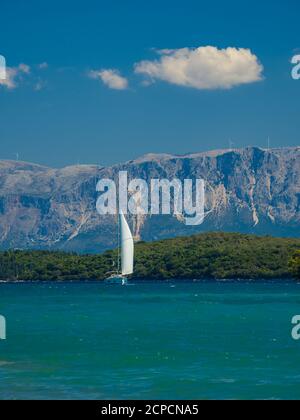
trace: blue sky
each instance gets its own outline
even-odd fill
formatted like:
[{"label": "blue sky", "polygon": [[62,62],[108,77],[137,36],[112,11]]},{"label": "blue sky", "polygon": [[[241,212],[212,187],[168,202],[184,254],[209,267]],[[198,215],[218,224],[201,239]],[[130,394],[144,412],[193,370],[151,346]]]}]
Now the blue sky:
[{"label": "blue sky", "polygon": [[[2,0],[1,5],[0,54],[6,57],[7,66],[15,72],[14,86],[0,86],[0,159],[14,159],[17,152],[20,159],[57,167],[78,163],[91,163],[106,165],[132,159],[148,152],[164,152],[180,154],[228,147],[229,138],[238,147],[253,145],[265,147],[269,135],[273,147],[292,146],[299,145],[299,112],[300,82],[291,78],[291,59],[300,49],[299,13],[300,5],[298,0],[278,1],[214,1],[172,0],[144,2],[138,1],[94,0],[72,1]],[[218,54],[229,47],[237,49],[249,49],[251,53],[264,68],[260,75],[261,81],[251,81],[225,88],[216,87],[202,88],[197,65],[188,83],[175,83],[169,70],[162,67],[161,59],[186,47],[189,56],[196,48],[214,46]],[[102,70],[112,69],[123,78],[112,88],[111,82],[103,82]],[[147,70],[155,63],[155,76],[134,72],[135,64],[147,60]],[[163,54],[157,51],[166,49],[174,51]],[[175,61],[176,72],[181,62]]]}]

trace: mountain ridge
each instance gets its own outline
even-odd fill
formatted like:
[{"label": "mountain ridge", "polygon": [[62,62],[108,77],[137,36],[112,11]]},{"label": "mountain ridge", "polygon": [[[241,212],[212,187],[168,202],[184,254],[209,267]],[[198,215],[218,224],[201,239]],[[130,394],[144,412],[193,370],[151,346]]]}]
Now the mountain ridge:
[{"label": "mountain ridge", "polygon": [[151,216],[135,218],[129,215],[129,221],[136,237],[145,240],[157,240],[182,235],[187,235],[205,231],[228,231],[259,234],[271,234],[277,236],[300,236],[300,146],[283,148],[269,149],[250,147],[242,149],[225,149],[181,155],[163,154],[148,154],[134,160],[106,167],[94,165],[73,165],[62,168],[52,168],[27,162],[0,160],[0,248],[59,249],[82,252],[99,252],[114,247],[116,243],[114,216],[100,217],[96,211],[96,202],[97,198],[96,185],[99,179],[106,178],[117,179],[118,171],[127,170],[129,178],[142,178],[149,182],[151,178],[183,179],[188,178],[203,178],[206,182],[206,210],[208,214],[203,225],[192,228],[186,226],[173,216]]}]

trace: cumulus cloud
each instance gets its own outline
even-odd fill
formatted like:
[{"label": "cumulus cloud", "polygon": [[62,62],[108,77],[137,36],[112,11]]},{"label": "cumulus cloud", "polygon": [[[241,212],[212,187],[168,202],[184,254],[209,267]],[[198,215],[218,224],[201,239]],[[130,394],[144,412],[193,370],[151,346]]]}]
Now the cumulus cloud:
[{"label": "cumulus cloud", "polygon": [[237,48],[231,48],[221,49],[211,46],[207,46],[194,49],[186,48],[171,50],[160,50],[156,52],[161,56],[155,60],[147,60],[139,62],[135,65],[135,73],[145,75],[151,81],[161,80],[172,84],[200,89],[229,89],[239,85],[255,82],[262,80],[263,67],[256,56],[249,49]]},{"label": "cumulus cloud", "polygon": [[6,68],[6,75],[5,79],[0,79],[0,87],[1,85],[9,89],[15,89],[19,84],[22,80],[24,75],[26,75],[30,74],[30,66],[22,63],[18,65],[20,66],[14,67],[10,67]]},{"label": "cumulus cloud", "polygon": [[89,73],[89,77],[96,79],[102,80],[103,83],[107,86],[112,89],[119,90],[124,90],[128,88],[128,81],[125,77],[121,76],[120,72],[118,70],[112,69],[105,69],[101,70],[94,70]]}]

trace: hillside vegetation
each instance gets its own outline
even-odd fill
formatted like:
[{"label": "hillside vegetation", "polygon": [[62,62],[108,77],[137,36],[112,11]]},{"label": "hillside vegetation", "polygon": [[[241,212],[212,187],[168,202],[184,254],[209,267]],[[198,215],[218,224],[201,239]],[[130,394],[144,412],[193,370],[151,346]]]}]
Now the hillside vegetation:
[{"label": "hillside vegetation", "polygon": [[290,261],[289,265],[290,271],[293,276],[297,278],[300,278],[300,250],[298,250],[293,256]]},{"label": "hillside vegetation", "polygon": [[[150,243],[140,243],[136,245],[135,260],[135,278],[146,279],[170,279],[174,278],[185,279],[232,279],[287,278],[293,276],[300,277],[300,239],[295,239],[264,237],[259,237],[250,235],[223,233],[207,233],[188,237],[183,237]],[[100,255],[80,255],[61,252],[35,251],[6,251],[0,253],[0,280],[103,280],[109,272],[113,270],[116,257],[116,251],[108,251]]]}]

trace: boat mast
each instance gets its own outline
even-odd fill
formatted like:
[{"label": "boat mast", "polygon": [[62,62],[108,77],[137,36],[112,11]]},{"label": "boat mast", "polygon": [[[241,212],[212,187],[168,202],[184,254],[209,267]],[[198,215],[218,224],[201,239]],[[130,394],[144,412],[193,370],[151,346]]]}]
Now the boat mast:
[{"label": "boat mast", "polygon": [[117,219],[117,243],[118,241],[117,248],[117,269],[118,275],[120,272],[120,219],[119,210],[118,208]]}]

